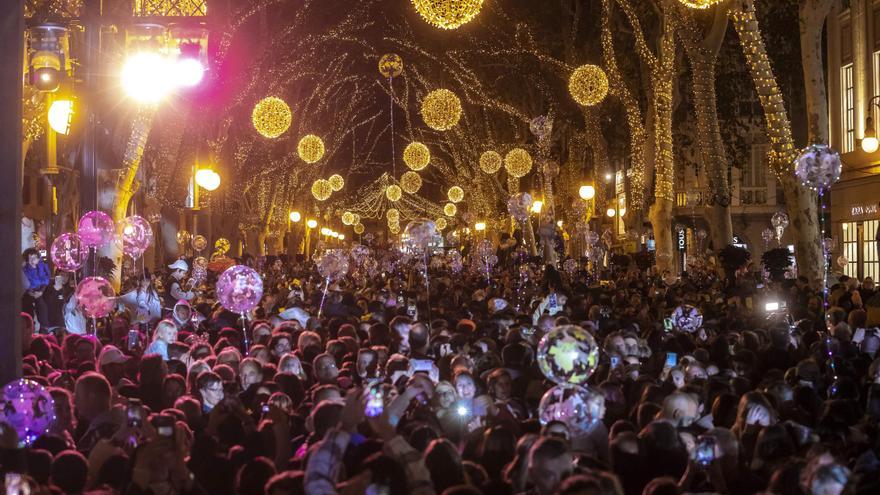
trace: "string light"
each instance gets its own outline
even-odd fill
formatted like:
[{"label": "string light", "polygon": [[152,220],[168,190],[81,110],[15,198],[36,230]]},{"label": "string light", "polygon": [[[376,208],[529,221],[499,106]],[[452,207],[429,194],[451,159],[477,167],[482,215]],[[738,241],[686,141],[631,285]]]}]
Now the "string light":
[{"label": "string light", "polygon": [[338,192],[344,188],[345,182],[342,176],[338,174],[332,174],[327,180],[331,187],[334,192]]},{"label": "string light", "polygon": [[402,195],[402,189],[397,185],[392,184],[388,186],[385,190],[386,197],[389,201],[396,202],[400,200]]},{"label": "string light", "polygon": [[687,7],[695,9],[707,9],[719,4],[725,0],[680,0],[678,1]]},{"label": "string light", "polygon": [[414,171],[418,171],[424,169],[429,163],[431,158],[430,151],[427,146],[419,142],[412,142],[404,149],[403,158],[405,164]]},{"label": "string light", "polygon": [[448,30],[455,29],[473,20],[479,14],[484,0],[412,0],[413,5],[424,20],[433,26]]},{"label": "string light", "polygon": [[514,148],[505,156],[504,163],[505,168],[510,176],[517,178],[520,178],[528,174],[532,168],[532,159],[529,153],[525,150],[521,148]]},{"label": "string light", "polygon": [[405,193],[414,194],[418,192],[422,185],[422,180],[418,173],[414,171],[406,171],[402,176],[400,182],[400,186]]},{"label": "string light", "polygon": [[447,196],[450,201],[454,203],[461,202],[464,198],[464,192],[462,188],[458,186],[453,186],[448,189]]},{"label": "string light", "polygon": [[318,136],[310,134],[303,137],[298,143],[297,150],[299,157],[308,164],[312,164],[317,162],[324,156],[325,150],[323,140]]},{"label": "string light", "polygon": [[495,151],[490,150],[483,153],[480,157],[479,164],[482,171],[488,174],[494,174],[500,169],[503,164],[503,160],[500,154]]},{"label": "string light", "polygon": [[444,206],[443,211],[446,216],[451,217],[455,216],[457,212],[457,208],[456,204],[452,203],[448,203]]},{"label": "string light", "polygon": [[332,193],[332,188],[330,184],[327,180],[322,179],[318,179],[313,182],[311,188],[311,192],[314,198],[319,201],[324,201],[328,199]]},{"label": "string light", "polygon": [[424,98],[421,108],[421,115],[426,125],[435,130],[442,131],[446,131],[457,125],[460,119],[462,110],[460,99],[452,91],[445,89],[438,89],[431,92]]},{"label": "string light", "polygon": [[604,100],[608,92],[609,86],[608,79],[605,73],[600,67],[593,65],[582,65],[576,69],[571,75],[569,79],[569,92],[577,103],[584,106],[592,106],[597,104]]},{"label": "string light", "polygon": [[282,99],[272,96],[261,99],[255,106],[252,113],[252,122],[255,129],[263,136],[269,138],[276,138],[280,136],[288,130],[292,122],[292,114],[289,106]]}]

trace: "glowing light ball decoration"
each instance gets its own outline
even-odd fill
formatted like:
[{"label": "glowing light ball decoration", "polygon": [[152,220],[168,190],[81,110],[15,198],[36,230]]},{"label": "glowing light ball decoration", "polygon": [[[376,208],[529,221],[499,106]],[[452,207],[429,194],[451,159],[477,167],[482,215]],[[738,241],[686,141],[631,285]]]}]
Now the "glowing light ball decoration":
[{"label": "glowing light ball decoration", "polygon": [[328,199],[332,193],[332,187],[328,181],[323,179],[318,179],[314,181],[311,187],[311,192],[314,198],[319,201],[324,201]]},{"label": "glowing light ball decoration", "polygon": [[386,188],[385,192],[386,198],[390,201],[395,202],[400,200],[402,196],[402,191],[400,187],[396,185],[391,185]]},{"label": "glowing light ball decoration", "polygon": [[230,242],[225,238],[220,238],[215,241],[214,247],[215,251],[222,255],[229,251],[230,247]]},{"label": "glowing light ball decoration", "polygon": [[529,153],[525,150],[521,148],[514,148],[505,156],[504,163],[505,168],[509,175],[515,178],[520,178],[526,175],[531,171],[533,162]]},{"label": "glowing light ball decoration", "polygon": [[434,26],[443,29],[455,29],[471,21],[479,14],[484,0],[412,0],[412,2],[418,12],[425,21]]},{"label": "glowing light ball decoration", "polygon": [[196,235],[192,237],[191,246],[195,251],[200,252],[206,248],[208,243],[207,239],[201,235]]},{"label": "glowing light ball decoration", "polygon": [[412,142],[404,149],[403,158],[405,164],[412,170],[417,171],[424,169],[429,164],[431,156],[428,147],[422,143],[418,142]]},{"label": "glowing light ball decoration", "polygon": [[410,194],[414,194],[419,191],[422,185],[422,180],[418,173],[414,171],[406,171],[402,176],[400,181],[400,185],[403,190],[404,191]]},{"label": "glowing light ball decoration", "polygon": [[696,9],[707,9],[719,4],[725,0],[679,0],[680,3],[689,8]]},{"label": "glowing light ball decoration", "polygon": [[437,229],[439,230],[443,230],[447,228],[448,224],[447,220],[443,217],[441,217],[436,219],[434,223]]},{"label": "glowing light ball decoration", "polygon": [[444,131],[448,130],[455,126],[460,120],[462,109],[460,100],[452,91],[445,89],[438,89],[429,93],[423,100],[421,110],[421,114],[426,125],[435,130]]},{"label": "glowing light ball decoration", "polygon": [[315,135],[310,134],[303,137],[299,142],[297,148],[297,152],[300,158],[308,164],[312,164],[317,162],[324,156],[325,150],[323,139]]},{"label": "glowing light ball decoration", "polygon": [[359,223],[354,226],[354,232],[359,235],[363,234],[365,230],[365,228],[363,224]]},{"label": "glowing light ball decoration", "polygon": [[389,53],[383,55],[380,59],[378,65],[379,73],[386,78],[391,78],[399,76],[403,71],[404,66],[402,58],[397,54],[393,53]]},{"label": "glowing light ball decoration", "polygon": [[390,222],[398,222],[400,218],[400,215],[398,210],[393,208],[389,208],[391,209],[386,210],[386,219]]},{"label": "glowing light ball decoration", "polygon": [[450,202],[456,203],[461,202],[464,198],[464,192],[462,188],[458,186],[453,186],[448,189],[447,196]]},{"label": "glowing light ball decoration", "polygon": [[255,129],[263,136],[269,138],[277,138],[286,132],[289,128],[292,122],[292,115],[290,107],[282,99],[273,96],[264,98],[257,103],[254,108],[252,114],[252,122]]},{"label": "glowing light ball decoration", "polygon": [[10,426],[17,432],[20,443],[28,446],[41,435],[47,432],[55,420],[54,400],[49,392],[37,382],[26,379],[21,379],[9,383],[2,389],[2,404],[0,404],[0,420]]},{"label": "glowing light ball decoration", "polygon": [[569,91],[575,101],[579,104],[585,106],[592,106],[597,104],[604,100],[608,93],[609,85],[607,77],[605,73],[600,67],[593,65],[584,65],[577,68],[571,75],[569,81]]},{"label": "glowing light ball decoration", "polygon": [[126,218],[121,221],[119,227],[120,238],[122,242],[122,249],[125,254],[135,259],[140,257],[149,247],[152,243],[153,239],[153,231],[148,221],[142,217],[135,215]]},{"label": "glowing light ball decoration", "polygon": [[347,226],[353,225],[354,223],[354,215],[349,211],[347,211],[342,214],[341,219],[343,224]]},{"label": "glowing light ball decoration", "polygon": [[841,173],[842,166],[839,154],[827,145],[811,145],[801,151],[795,162],[795,174],[802,184],[812,189],[824,191],[829,189],[831,185],[839,180]]},{"label": "glowing light ball decoration", "polygon": [[545,335],[538,344],[537,353],[537,358],[540,370],[550,380],[560,385],[584,385],[597,367],[599,358],[599,350],[595,339],[589,332],[581,327],[573,325],[563,325],[555,328]]},{"label": "glowing light ball decoration", "polygon": [[116,295],[112,286],[107,280],[102,277],[87,277],[78,284],[75,292],[75,296],[84,316],[91,318],[103,318],[110,314],[116,303],[115,299]]},{"label": "glowing light ball decoration", "polygon": [[499,153],[490,150],[483,153],[480,157],[479,164],[482,171],[488,174],[494,174],[500,169],[503,164],[503,159]]},{"label": "glowing light ball decoration", "polygon": [[573,433],[585,432],[602,420],[605,412],[605,400],[603,394],[589,387],[583,386],[556,386],[546,391],[539,404],[539,419],[542,425],[556,421],[564,423]]},{"label": "glowing light ball decoration", "polygon": [[409,222],[404,231],[407,238],[407,242],[412,246],[421,248],[427,245],[436,234],[437,229],[435,223],[429,220],[414,220]]},{"label": "glowing light ball decoration", "polygon": [[453,203],[447,203],[444,207],[443,211],[446,216],[451,217],[455,216],[457,212],[457,206]]},{"label": "glowing light ball decoration", "polygon": [[394,235],[395,235],[399,234],[400,230],[400,228],[399,224],[394,223],[396,224],[390,225],[389,226],[389,232]]},{"label": "glowing light ball decoration", "polygon": [[326,279],[338,280],[342,278],[348,273],[349,267],[349,257],[344,251],[329,251],[318,260],[316,264],[319,273]]},{"label": "glowing light ball decoration", "polygon": [[519,222],[523,222],[528,219],[533,201],[531,195],[525,192],[520,192],[510,197],[507,204],[508,208],[508,211],[513,218]]},{"label": "glowing light ball decoration", "polygon": [[338,174],[332,174],[327,180],[331,187],[334,192],[338,192],[344,188],[345,182],[342,176]]},{"label": "glowing light ball decoration", "polygon": [[74,233],[64,233],[57,237],[51,245],[50,254],[54,266],[59,269],[70,272],[74,272],[80,269],[87,260],[89,253],[89,248],[82,244],[79,236]]},{"label": "glowing light ball decoration", "polygon": [[80,218],[78,226],[78,234],[83,245],[89,248],[93,248],[98,249],[108,244],[114,239],[115,233],[115,225],[110,216],[101,211],[96,210],[87,212]]},{"label": "glowing light ball decoration", "polygon": [[255,270],[245,265],[235,265],[225,270],[219,277],[216,285],[217,297],[223,307],[228,310],[237,313],[244,313],[256,307],[259,303],[263,294],[263,280]]},{"label": "glowing light ball decoration", "polygon": [[703,321],[703,317],[699,309],[690,305],[684,304],[675,308],[672,313],[671,318],[674,328],[679,331],[690,333],[696,332],[702,325]]}]

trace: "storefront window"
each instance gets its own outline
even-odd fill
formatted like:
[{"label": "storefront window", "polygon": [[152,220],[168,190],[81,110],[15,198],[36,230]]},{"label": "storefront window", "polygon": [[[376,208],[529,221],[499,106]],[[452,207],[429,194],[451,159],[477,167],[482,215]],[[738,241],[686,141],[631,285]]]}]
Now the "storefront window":
[{"label": "storefront window", "polygon": [[855,221],[842,224],[843,230],[843,235],[842,254],[850,261],[843,269],[844,274],[851,277],[857,277],[859,253],[859,246],[858,225]]},{"label": "storefront window", "polygon": [[877,232],[880,225],[880,220],[871,220],[863,222],[863,277],[870,277],[877,282],[880,273],[880,261],[878,258]]}]

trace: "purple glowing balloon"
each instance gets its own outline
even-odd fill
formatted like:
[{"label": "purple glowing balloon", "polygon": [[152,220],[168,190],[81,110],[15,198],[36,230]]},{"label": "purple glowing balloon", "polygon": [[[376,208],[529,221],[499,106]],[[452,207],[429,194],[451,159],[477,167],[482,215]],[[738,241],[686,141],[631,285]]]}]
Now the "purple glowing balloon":
[{"label": "purple glowing balloon", "polygon": [[80,237],[75,233],[64,233],[57,237],[53,242],[51,246],[50,253],[51,259],[56,268],[70,272],[74,272],[80,269],[87,260],[89,252],[88,248],[82,244]]},{"label": "purple glowing balloon", "polygon": [[338,250],[326,252],[317,262],[317,268],[322,277],[334,280],[340,280],[349,272],[349,262],[347,254]]},{"label": "purple glowing balloon", "polygon": [[137,215],[133,215],[122,220],[119,225],[119,229],[123,252],[127,255],[135,259],[140,257],[149,247],[152,243],[153,239],[153,233],[152,228],[147,220]]},{"label": "purple glowing balloon", "polygon": [[2,405],[0,405],[0,420],[6,423],[16,430],[21,444],[29,445],[38,437],[47,432],[55,419],[54,401],[48,391],[41,385],[34,381],[26,379],[20,379],[9,383],[2,389]]},{"label": "purple glowing balloon", "polygon": [[78,226],[78,234],[83,245],[90,248],[100,248],[108,244],[113,240],[115,233],[115,226],[113,221],[110,216],[103,212],[95,210],[85,213],[80,219]]},{"label": "purple glowing balloon", "polygon": [[528,219],[532,202],[532,198],[529,193],[522,192],[510,196],[507,203],[509,213],[519,222],[523,222]]},{"label": "purple glowing balloon", "polygon": [[114,307],[116,302],[116,295],[112,286],[107,280],[102,277],[89,277],[82,280],[78,285],[76,289],[75,296],[79,305],[84,315],[89,318],[103,318],[110,314]]},{"label": "purple glowing balloon", "polygon": [[216,285],[217,296],[223,307],[228,310],[237,313],[245,313],[258,305],[263,294],[263,281],[259,274],[250,267],[243,265],[235,265],[225,270],[220,276]]}]

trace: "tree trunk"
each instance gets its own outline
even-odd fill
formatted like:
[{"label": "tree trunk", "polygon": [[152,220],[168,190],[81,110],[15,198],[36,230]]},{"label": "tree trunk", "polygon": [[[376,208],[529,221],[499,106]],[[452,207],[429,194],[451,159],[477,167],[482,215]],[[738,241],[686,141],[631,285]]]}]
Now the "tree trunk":
[{"label": "tree trunk", "polygon": [[795,252],[799,273],[813,280],[821,279],[824,267],[816,199],[815,194],[799,183],[791,172],[791,166],[797,155],[791,133],[791,128],[784,102],[772,69],[756,16],[753,0],[737,0],[732,6],[731,15],[752,75],[765,115],[771,147],[769,158],[770,164],[782,186],[795,245]]},{"label": "tree trunk", "polygon": [[799,7],[801,57],[804,76],[807,109],[809,144],[828,144],[829,140],[828,130],[829,126],[826,89],[823,64],[822,35],[824,23],[833,5],[833,0],[802,0]]},{"label": "tree trunk", "polygon": [[[675,61],[675,42],[672,27],[667,21],[660,41],[657,62],[652,72],[654,123],[655,162],[654,203],[650,211],[650,217],[654,232],[657,253],[667,253],[671,255],[673,251],[672,228],[674,197],[673,183],[675,170],[674,165],[672,124],[673,114],[673,85]],[[671,257],[661,256],[657,258],[657,267],[660,273],[671,268]]]}]

